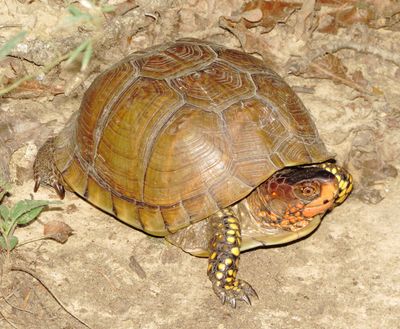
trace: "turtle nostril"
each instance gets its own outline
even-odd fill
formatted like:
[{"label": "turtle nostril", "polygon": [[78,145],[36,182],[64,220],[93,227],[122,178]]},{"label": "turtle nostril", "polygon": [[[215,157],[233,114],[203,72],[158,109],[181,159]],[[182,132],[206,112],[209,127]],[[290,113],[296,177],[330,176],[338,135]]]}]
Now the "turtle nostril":
[{"label": "turtle nostril", "polygon": [[329,200],[325,200],[324,199],[323,204],[325,204],[329,203]]}]

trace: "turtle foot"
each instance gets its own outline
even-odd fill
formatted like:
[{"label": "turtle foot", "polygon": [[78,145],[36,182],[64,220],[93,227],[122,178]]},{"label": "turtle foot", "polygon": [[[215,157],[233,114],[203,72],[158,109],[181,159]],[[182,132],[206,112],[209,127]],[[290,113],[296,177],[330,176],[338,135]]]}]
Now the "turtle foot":
[{"label": "turtle foot", "polygon": [[250,284],[243,280],[237,280],[231,285],[226,285],[223,287],[216,284],[213,285],[213,289],[215,293],[220,299],[223,304],[228,303],[234,308],[236,308],[237,302],[242,301],[246,302],[247,304],[251,305],[251,297],[258,297],[256,291],[252,288]]},{"label": "turtle foot", "polygon": [[61,176],[58,171],[55,165],[53,156],[54,150],[53,138],[50,138],[39,150],[33,166],[35,186],[34,184],[34,193],[39,189],[40,185],[47,185],[53,187],[60,198],[63,199],[65,195],[65,190],[63,182]]}]

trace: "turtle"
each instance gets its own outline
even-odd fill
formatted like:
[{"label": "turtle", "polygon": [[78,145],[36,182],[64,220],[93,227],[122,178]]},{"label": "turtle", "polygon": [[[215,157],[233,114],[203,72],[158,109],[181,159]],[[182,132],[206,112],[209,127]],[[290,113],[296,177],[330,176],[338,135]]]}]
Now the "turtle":
[{"label": "turtle", "polygon": [[261,59],[241,51],[206,41],[187,38],[162,44],[131,54],[99,75],[85,92],[79,110],[75,112],[59,134],[50,138],[40,147],[33,165],[36,192],[40,185],[52,186],[62,199],[66,189],[74,192],[98,208],[126,223],[153,236],[163,237],[168,241],[195,256],[208,257],[207,273],[214,291],[221,301],[235,307],[240,300],[249,303],[257,294],[248,282],[237,277],[240,253],[253,248],[287,243],[308,235],[318,227],[323,216],[344,201],[351,192],[353,185],[351,174],[337,163],[322,141],[310,114],[300,99],[285,81]]}]

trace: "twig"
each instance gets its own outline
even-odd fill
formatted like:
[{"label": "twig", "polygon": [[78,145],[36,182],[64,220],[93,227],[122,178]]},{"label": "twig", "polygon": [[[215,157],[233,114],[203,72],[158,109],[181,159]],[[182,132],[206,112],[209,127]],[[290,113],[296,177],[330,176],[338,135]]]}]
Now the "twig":
[{"label": "twig", "polygon": [[323,46],[321,50],[317,53],[317,57],[321,56],[321,51],[333,53],[338,51],[342,49],[352,49],[364,53],[372,54],[376,56],[380,57],[385,60],[390,61],[400,67],[400,56],[398,52],[393,51],[391,52],[387,50],[365,43],[366,44],[355,43],[350,40],[340,40],[334,43]]},{"label": "twig", "polygon": [[331,42],[325,45],[319,47],[310,51],[303,59],[294,61],[295,62],[290,63],[290,71],[295,72],[302,71],[306,69],[314,60],[328,53],[333,53],[337,52],[342,49],[351,49],[363,53],[371,54],[379,57],[385,60],[390,61],[400,67],[400,57],[399,53],[394,51],[392,52],[366,43],[364,44],[356,43],[353,41],[344,39],[346,40],[339,40],[335,42]]},{"label": "twig", "polygon": [[29,239],[22,242],[19,242],[14,249],[16,249],[22,246],[30,243],[39,241],[44,240],[51,239],[51,237],[47,236],[41,236],[43,237]]},{"label": "twig", "polygon": [[7,304],[12,308],[16,309],[22,312],[25,312],[30,314],[34,314],[34,312],[24,309],[14,305],[8,301],[8,297],[2,297]]},{"label": "twig", "polygon": [[29,275],[38,281],[48,292],[62,308],[66,312],[72,317],[87,328],[91,329],[92,328],[83,321],[76,316],[70,311],[67,308],[59,298],[48,288],[44,282],[37,274],[30,270],[22,267],[16,266],[12,266],[10,271],[17,271],[25,273]]},{"label": "twig", "polygon": [[373,95],[372,91],[370,91],[351,80],[349,79],[343,78],[337,74],[336,74],[330,70],[325,68],[317,63],[311,63],[309,68],[313,68],[317,71],[321,72],[327,76],[332,78],[333,81],[338,81],[343,84],[348,86],[358,91],[363,94],[368,95]]},{"label": "twig", "polygon": [[0,97],[4,95],[12,90],[16,88],[24,82],[35,78],[41,74],[45,74],[49,72],[52,69],[70,56],[71,52],[68,53],[57,58],[37,72],[36,73],[27,75],[16,81],[10,85],[5,88],[1,89],[0,90]]}]

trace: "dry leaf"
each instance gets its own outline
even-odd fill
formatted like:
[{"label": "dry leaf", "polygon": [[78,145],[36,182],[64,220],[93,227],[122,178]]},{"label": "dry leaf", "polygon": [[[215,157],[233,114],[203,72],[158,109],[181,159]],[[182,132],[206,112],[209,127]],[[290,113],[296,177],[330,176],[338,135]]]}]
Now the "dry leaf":
[{"label": "dry leaf", "polygon": [[298,40],[299,39],[304,35],[302,34],[306,33],[308,31],[312,31],[312,26],[314,25],[311,18],[314,13],[315,9],[314,10],[315,4],[315,0],[305,0],[302,7],[299,11],[296,18],[295,34]]},{"label": "dry leaf", "polygon": [[68,240],[69,236],[73,234],[73,229],[68,225],[63,222],[55,220],[53,220],[44,225],[44,236],[51,239],[58,241],[56,242],[64,243]]},{"label": "dry leaf", "polygon": [[271,1],[255,0],[249,2],[244,5],[242,10],[243,16],[247,12],[253,11],[257,9],[262,12],[262,18],[255,22],[249,21],[245,21],[246,28],[250,28],[258,26],[264,27],[267,31],[271,31],[277,23],[281,22],[285,22],[290,15],[296,10],[301,9],[301,3],[296,3],[284,1]]},{"label": "dry leaf", "polygon": [[351,77],[347,73],[347,68],[343,64],[341,60],[336,56],[332,54],[327,54],[323,56],[312,62],[306,68],[299,71],[295,72],[296,75],[300,75],[307,78],[311,78],[328,79],[332,81],[337,84],[343,84],[348,86],[364,94],[372,94],[373,92],[372,88],[370,87],[369,82],[365,79],[360,71],[355,72]]},{"label": "dry leaf", "polygon": [[220,26],[228,30],[234,34],[238,38],[241,45],[244,51],[252,54],[256,53],[262,56],[264,60],[271,68],[275,68],[275,56],[270,50],[268,43],[261,37],[253,33],[247,29],[243,19],[238,23],[233,23],[230,19],[225,17],[221,17],[219,23]]}]

